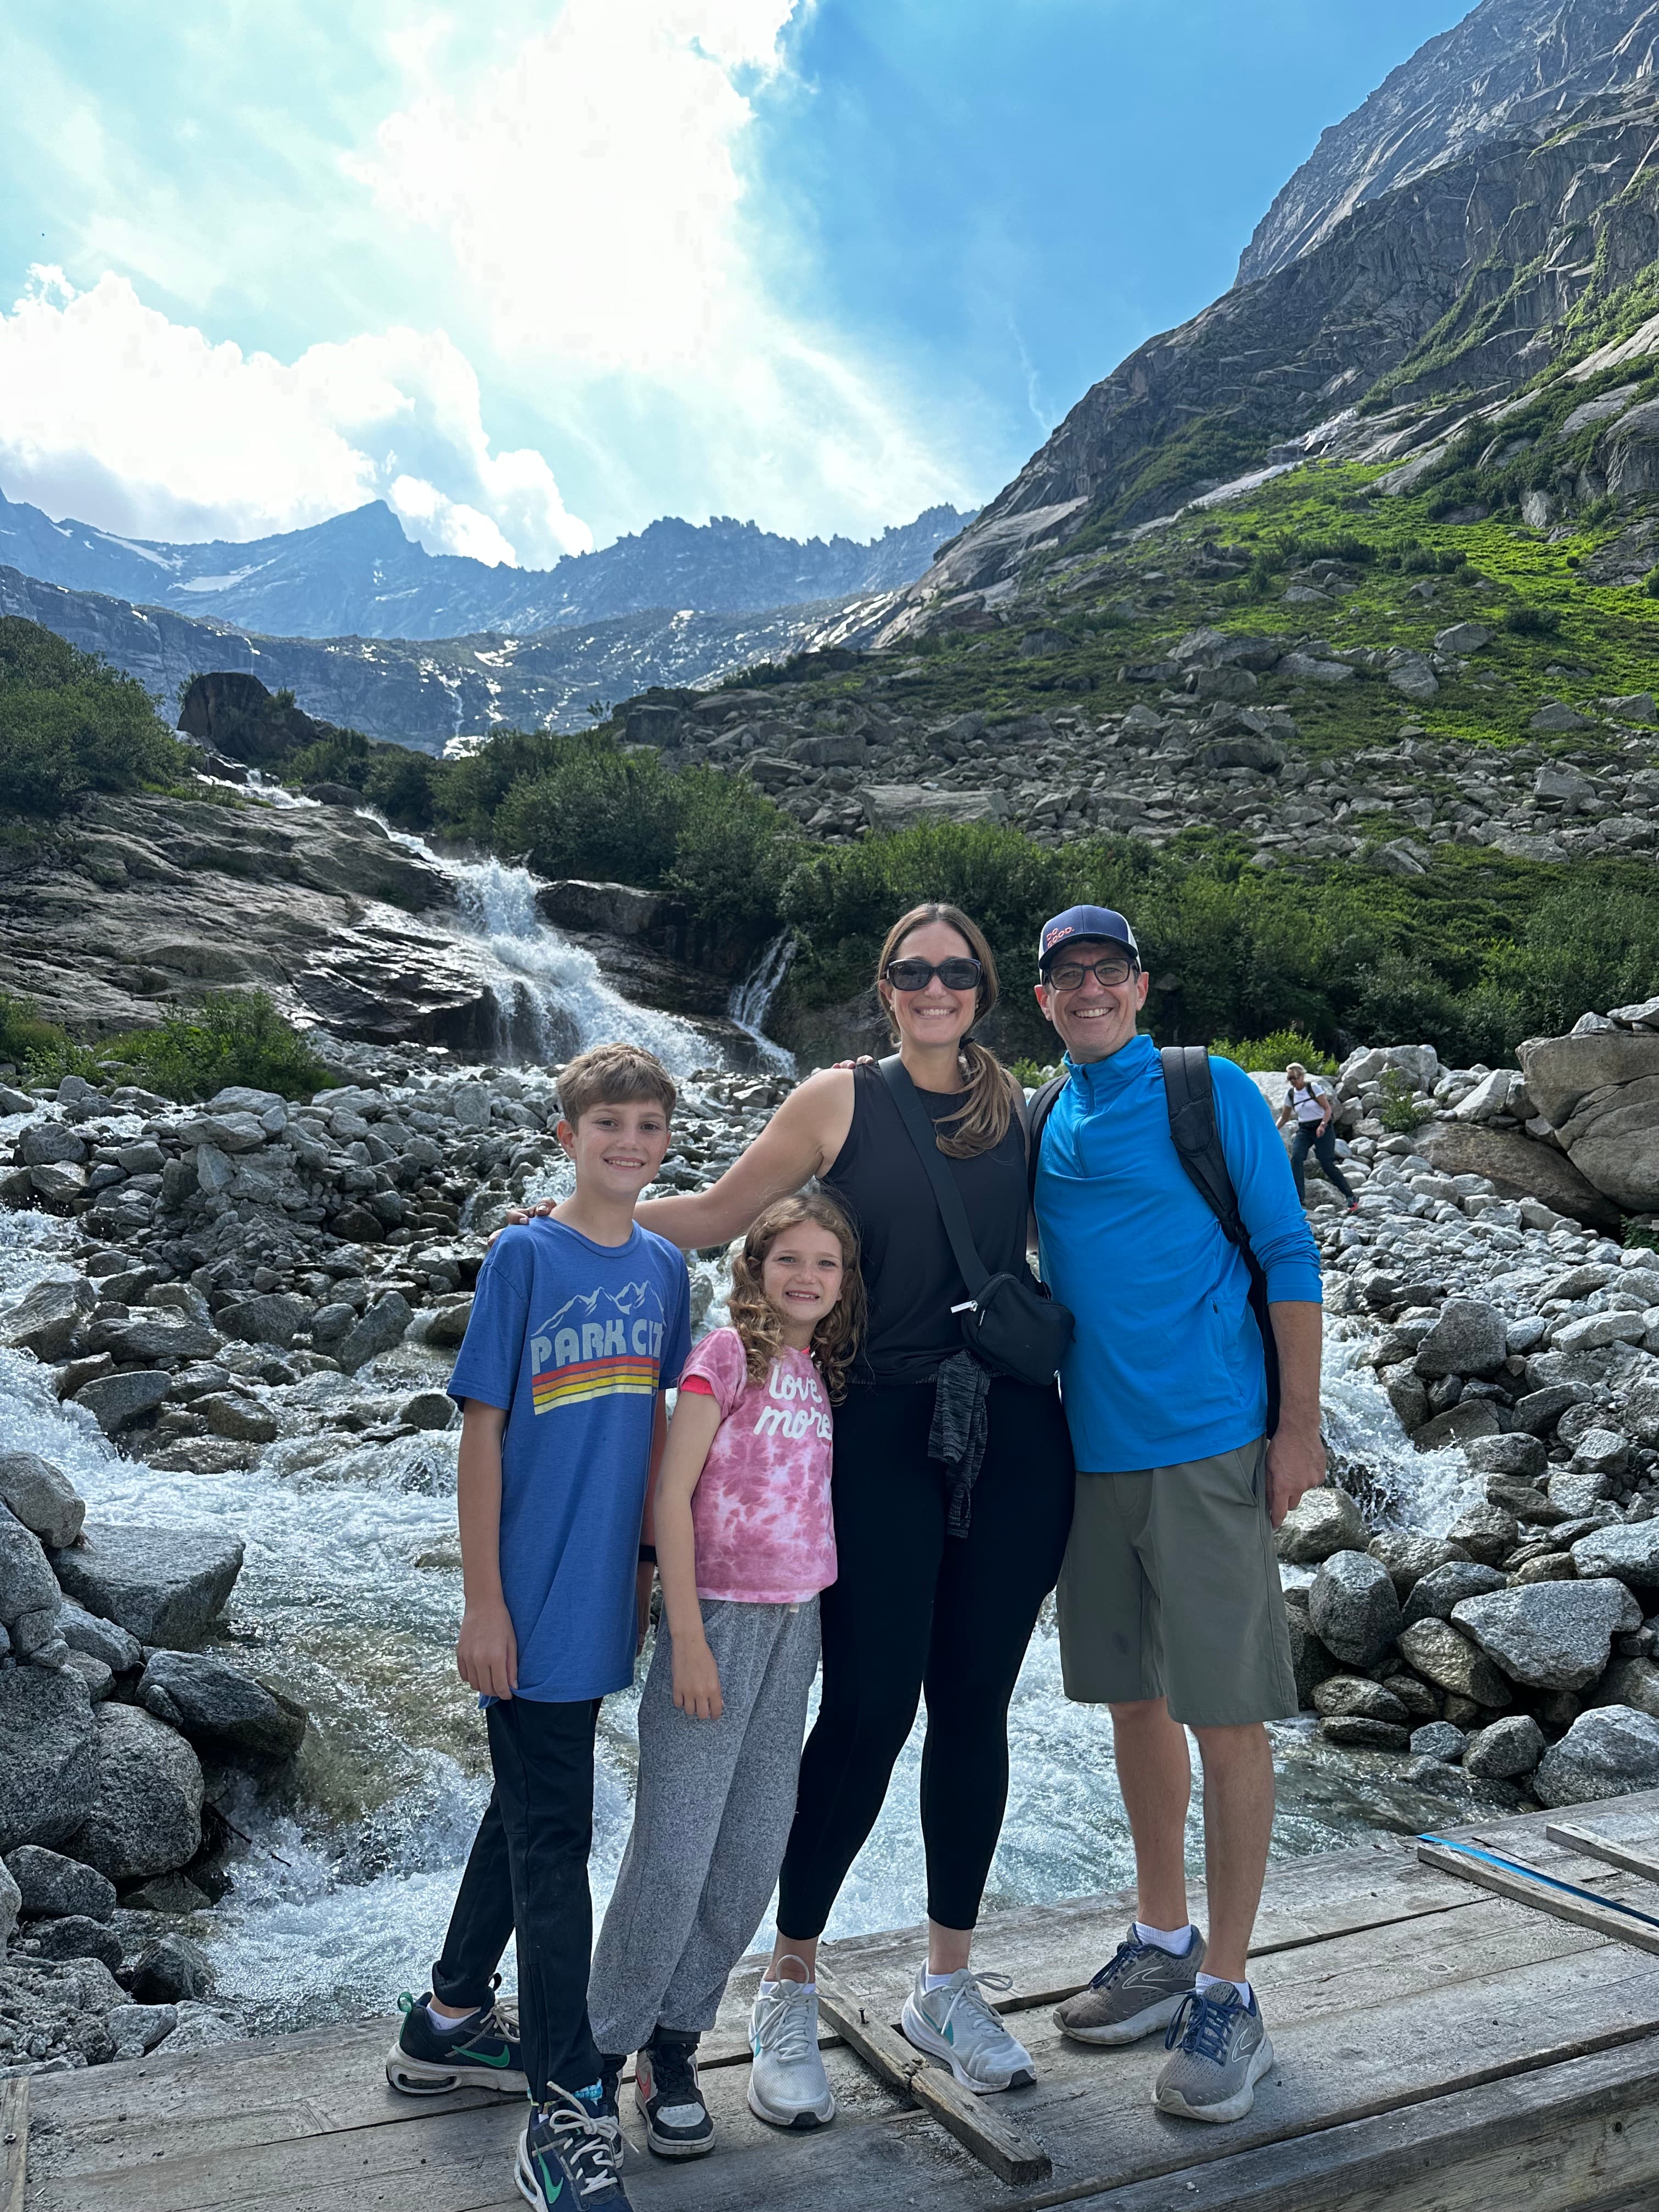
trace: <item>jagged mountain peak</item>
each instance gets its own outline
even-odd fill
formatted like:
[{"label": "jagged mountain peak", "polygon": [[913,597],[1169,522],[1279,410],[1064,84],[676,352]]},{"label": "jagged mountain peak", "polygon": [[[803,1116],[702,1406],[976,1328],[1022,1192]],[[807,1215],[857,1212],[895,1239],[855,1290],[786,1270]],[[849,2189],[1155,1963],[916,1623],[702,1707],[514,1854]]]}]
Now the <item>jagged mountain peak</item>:
[{"label": "jagged mountain peak", "polygon": [[1470,151],[1478,143],[1548,123],[1595,97],[1652,82],[1659,70],[1659,6],[1655,0],[1483,0],[1462,22],[1429,41],[1390,75],[1352,114],[1323,131],[1315,152],[1279,193],[1242,256],[1237,282],[1241,286],[1271,275],[1313,250],[1354,210]]}]

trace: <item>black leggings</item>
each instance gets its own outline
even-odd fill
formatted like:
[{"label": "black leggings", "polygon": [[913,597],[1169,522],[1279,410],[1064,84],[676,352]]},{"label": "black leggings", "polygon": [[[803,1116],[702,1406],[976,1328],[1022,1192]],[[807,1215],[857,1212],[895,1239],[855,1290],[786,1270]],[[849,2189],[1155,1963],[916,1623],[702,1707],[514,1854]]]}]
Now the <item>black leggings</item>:
[{"label": "black leggings", "polygon": [[927,1455],[934,1395],[931,1387],[854,1388],[836,1412],[833,1490],[839,1578],[822,1596],[823,1686],[819,1715],[803,1753],[796,1814],[781,1876],[778,1927],[786,1938],[821,1935],[843,1879],[878,1817],[892,1770],[925,1692],[928,1715],[920,1789],[931,1919],[955,1929],[973,1928],[1004,1815],[1008,1778],[1007,1707],[1042,1599],[1054,1588],[1069,1533],[1073,1497],[1073,1454],[1057,1393],[1000,1378],[989,1392],[988,1451],[972,1492],[971,1527],[966,1539],[947,1538],[945,1468]]},{"label": "black leggings", "polygon": [[1291,1163],[1298,1199],[1304,1199],[1304,1169],[1308,1152],[1311,1148],[1327,1177],[1346,1203],[1353,1203],[1353,1192],[1338,1168],[1335,1134],[1328,1127],[1320,1134],[1317,1124],[1300,1121],[1297,1126],[1291,1150]]}]

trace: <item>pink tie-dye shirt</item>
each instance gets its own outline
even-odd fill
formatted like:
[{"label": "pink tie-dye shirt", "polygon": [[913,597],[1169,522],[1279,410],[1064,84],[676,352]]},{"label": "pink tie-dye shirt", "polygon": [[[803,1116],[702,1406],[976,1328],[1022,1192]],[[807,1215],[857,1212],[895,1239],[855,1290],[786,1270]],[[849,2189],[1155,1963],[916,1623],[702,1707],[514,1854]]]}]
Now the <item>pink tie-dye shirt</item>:
[{"label": "pink tie-dye shirt", "polygon": [[786,1349],[775,1358],[765,1382],[749,1380],[743,1342],[733,1328],[715,1329],[696,1346],[684,1370],[679,1388],[713,1395],[723,1416],[692,1497],[698,1595],[708,1600],[793,1604],[811,1597],[835,1581],[837,1571],[830,1494],[832,1415],[821,1377],[807,1352]]}]

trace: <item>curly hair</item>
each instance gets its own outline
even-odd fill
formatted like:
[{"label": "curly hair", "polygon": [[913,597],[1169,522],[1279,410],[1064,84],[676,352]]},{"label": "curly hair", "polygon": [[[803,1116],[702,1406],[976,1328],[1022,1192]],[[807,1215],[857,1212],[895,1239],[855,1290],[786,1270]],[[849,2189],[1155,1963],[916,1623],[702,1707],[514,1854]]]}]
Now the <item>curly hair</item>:
[{"label": "curly hair", "polygon": [[808,1349],[821,1374],[832,1405],[845,1395],[846,1371],[856,1352],[866,1321],[866,1296],[860,1272],[859,1235],[847,1214],[831,1200],[817,1194],[787,1197],[767,1207],[749,1229],[742,1250],[732,1261],[729,1316],[744,1346],[749,1378],[763,1383],[782,1345],[781,1318],[763,1288],[763,1267],[776,1240],[788,1231],[809,1221],[831,1232],[840,1244],[845,1267],[841,1293],[836,1305],[816,1327]]}]

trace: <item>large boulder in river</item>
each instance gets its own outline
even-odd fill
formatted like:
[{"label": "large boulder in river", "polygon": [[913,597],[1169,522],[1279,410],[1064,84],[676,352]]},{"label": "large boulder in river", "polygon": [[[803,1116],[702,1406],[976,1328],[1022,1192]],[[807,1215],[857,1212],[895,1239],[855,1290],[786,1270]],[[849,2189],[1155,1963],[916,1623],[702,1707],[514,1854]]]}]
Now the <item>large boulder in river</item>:
[{"label": "large boulder in river", "polygon": [[51,1280],[38,1284],[0,1319],[0,1346],[30,1352],[41,1362],[57,1362],[67,1358],[82,1318],[96,1302],[96,1293],[84,1279]]},{"label": "large boulder in river", "polygon": [[31,1452],[0,1454],[0,1500],[14,1516],[46,1546],[60,1547],[73,1543],[80,1534],[86,1508],[69,1480],[56,1466]]},{"label": "large boulder in river", "polygon": [[178,1528],[88,1522],[81,1544],[52,1553],[52,1565],[63,1590],[95,1616],[114,1622],[145,1644],[188,1650],[198,1648],[221,1613],[240,1571],[245,1549],[240,1539]]},{"label": "large boulder in river", "polygon": [[1642,1626],[1641,1608],[1621,1583],[1605,1577],[1587,1581],[1534,1583],[1463,1600],[1453,1608],[1452,1619],[1512,1680],[1536,1689],[1581,1690],[1596,1680],[1607,1665],[1613,1635]]},{"label": "large boulder in river", "polygon": [[93,1708],[87,1686],[76,1674],[25,1666],[0,1670],[0,1853],[26,1844],[57,1844],[70,1836],[85,1818],[92,1800],[94,1770],[92,1750]]},{"label": "large boulder in river", "polygon": [[0,1623],[9,1627],[27,1615],[46,1611],[55,1617],[61,1603],[59,1589],[39,1539],[4,1507],[0,1505]]},{"label": "large boulder in river", "polygon": [[1489,1179],[1499,1197],[1513,1200],[1529,1197],[1587,1227],[1615,1231],[1620,1227],[1621,1211],[1553,1144],[1472,1123],[1445,1120],[1430,1124],[1413,1139],[1419,1152],[1437,1171],[1451,1176],[1469,1172]]},{"label": "large boulder in river", "polygon": [[92,1802],[86,1817],[69,1842],[71,1853],[118,1883],[175,1870],[194,1856],[201,1843],[202,1770],[195,1751],[181,1736],[140,1708],[112,1704],[100,1706],[94,1718]]},{"label": "large boulder in river", "polygon": [[1396,1638],[1401,1626],[1401,1608],[1392,1577],[1384,1564],[1363,1551],[1352,1550],[1335,1553],[1325,1560],[1313,1585],[1310,1602],[1311,1626],[1332,1655],[1350,1667],[1364,1669],[1373,1667]]},{"label": "large boulder in river", "polygon": [[382,1296],[348,1332],[333,1353],[343,1371],[350,1373],[402,1340],[412,1317],[412,1310],[401,1293],[392,1290]]},{"label": "large boulder in river", "polygon": [[1547,1808],[1580,1803],[1659,1788],[1659,1719],[1622,1707],[1594,1708],[1577,1718],[1559,1741],[1545,1753],[1531,1781],[1534,1795]]},{"label": "large boulder in river", "polygon": [[158,1651],[150,1657],[137,1687],[138,1704],[204,1750],[279,1761],[296,1753],[304,1736],[307,1717],[304,1708],[212,1654]]}]

